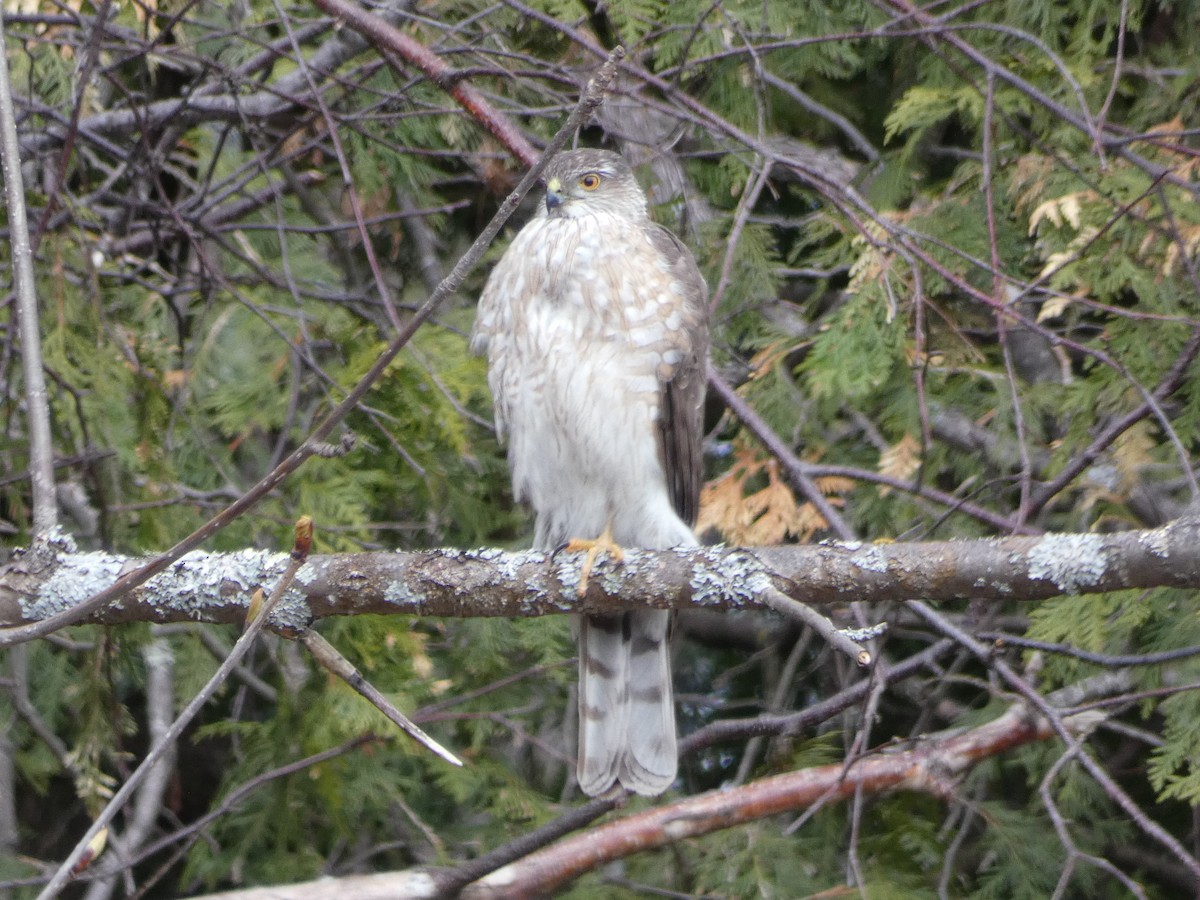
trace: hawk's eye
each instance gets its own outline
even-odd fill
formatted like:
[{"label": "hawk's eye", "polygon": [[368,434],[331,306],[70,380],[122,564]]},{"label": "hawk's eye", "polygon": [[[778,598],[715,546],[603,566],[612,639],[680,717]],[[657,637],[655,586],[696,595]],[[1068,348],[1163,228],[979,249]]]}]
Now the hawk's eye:
[{"label": "hawk's eye", "polygon": [[581,177],[578,183],[585,191],[593,191],[597,189],[601,182],[601,177],[596,173],[588,173]]}]

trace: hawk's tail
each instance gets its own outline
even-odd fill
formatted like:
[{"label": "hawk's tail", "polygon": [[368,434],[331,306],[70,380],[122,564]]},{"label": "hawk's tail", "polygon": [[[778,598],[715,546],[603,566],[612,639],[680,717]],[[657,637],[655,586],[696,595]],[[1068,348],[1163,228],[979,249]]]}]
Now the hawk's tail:
[{"label": "hawk's tail", "polygon": [[676,779],[677,755],[668,636],[670,612],[655,610],[643,610],[615,615],[584,617],[580,634],[579,741],[577,775],[582,791],[593,796],[606,791],[617,779],[626,788],[642,795],[660,795]]}]

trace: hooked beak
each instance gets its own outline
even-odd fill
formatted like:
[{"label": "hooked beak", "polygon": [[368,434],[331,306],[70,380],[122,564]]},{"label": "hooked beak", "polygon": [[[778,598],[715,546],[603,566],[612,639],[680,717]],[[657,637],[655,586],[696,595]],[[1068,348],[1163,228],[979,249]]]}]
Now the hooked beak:
[{"label": "hooked beak", "polygon": [[551,178],[546,185],[545,205],[548,212],[552,211],[563,204],[565,201],[560,180],[557,178]]}]

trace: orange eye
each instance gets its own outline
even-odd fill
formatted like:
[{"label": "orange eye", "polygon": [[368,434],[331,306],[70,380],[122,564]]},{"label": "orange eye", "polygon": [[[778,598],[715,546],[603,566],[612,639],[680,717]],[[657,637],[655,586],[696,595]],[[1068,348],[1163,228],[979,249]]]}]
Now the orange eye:
[{"label": "orange eye", "polygon": [[588,173],[580,178],[579,184],[585,191],[594,191],[600,185],[601,177],[595,173]]}]

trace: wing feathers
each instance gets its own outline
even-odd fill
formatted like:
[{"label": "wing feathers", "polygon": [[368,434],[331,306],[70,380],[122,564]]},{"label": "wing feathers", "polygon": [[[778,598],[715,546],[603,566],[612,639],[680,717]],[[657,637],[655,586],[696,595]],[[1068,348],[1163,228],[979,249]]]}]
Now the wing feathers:
[{"label": "wing feathers", "polygon": [[651,242],[667,263],[673,275],[683,288],[682,307],[679,311],[682,324],[675,342],[683,356],[661,388],[659,427],[660,455],[676,512],[690,527],[696,520],[703,474],[702,444],[703,426],[703,407],[707,374],[708,337],[707,328],[707,287],[691,253],[673,233],[661,226],[652,225],[649,232]]}]

